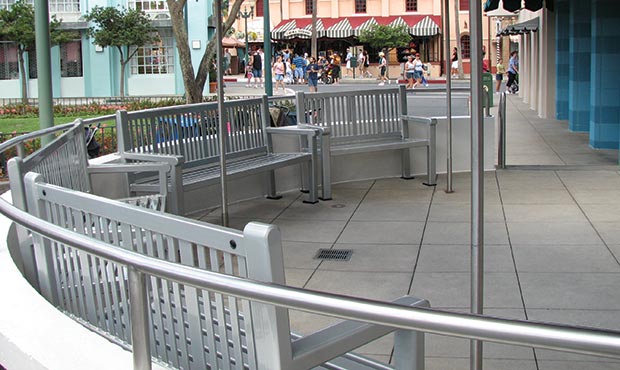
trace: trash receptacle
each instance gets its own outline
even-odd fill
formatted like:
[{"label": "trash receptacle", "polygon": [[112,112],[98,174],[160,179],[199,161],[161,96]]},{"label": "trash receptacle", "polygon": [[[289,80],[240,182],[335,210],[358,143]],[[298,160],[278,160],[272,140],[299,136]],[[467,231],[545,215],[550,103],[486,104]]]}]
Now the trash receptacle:
[{"label": "trash receptacle", "polygon": [[486,91],[482,94],[487,96],[488,98],[488,103],[486,97],[483,97],[483,101],[484,107],[487,107],[487,104],[489,104],[489,108],[493,106],[493,97],[494,93],[493,82],[493,76],[491,73],[485,72],[482,75],[482,84]]}]

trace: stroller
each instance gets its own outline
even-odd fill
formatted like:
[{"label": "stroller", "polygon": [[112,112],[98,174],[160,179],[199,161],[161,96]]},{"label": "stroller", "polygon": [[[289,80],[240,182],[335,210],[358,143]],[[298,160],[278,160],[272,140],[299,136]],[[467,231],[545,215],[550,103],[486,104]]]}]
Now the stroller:
[{"label": "stroller", "polygon": [[321,73],[320,80],[325,84],[331,84],[334,82],[333,73],[334,66],[330,63],[324,66],[322,71]]},{"label": "stroller", "polygon": [[517,74],[511,86],[507,88],[507,93],[512,94],[516,94],[519,90],[519,88],[518,79],[519,81],[518,74]]},{"label": "stroller", "polygon": [[95,135],[100,128],[100,123],[94,127],[90,125],[84,127],[85,131],[85,140],[87,148],[88,157],[91,159],[99,156],[100,149],[100,145],[95,138]]}]

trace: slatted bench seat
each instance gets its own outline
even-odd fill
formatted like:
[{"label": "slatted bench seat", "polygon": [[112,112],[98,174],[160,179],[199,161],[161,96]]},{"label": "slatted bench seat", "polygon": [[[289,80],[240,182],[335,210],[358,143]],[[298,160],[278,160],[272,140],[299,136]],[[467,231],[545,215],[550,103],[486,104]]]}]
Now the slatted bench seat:
[{"label": "slatted bench seat", "polygon": [[[122,111],[117,112],[118,142],[120,157],[129,162],[165,161],[173,167],[169,182],[170,212],[184,214],[184,192],[220,182],[219,113],[217,103],[201,103],[197,104],[130,112]],[[305,165],[306,181],[301,187],[309,191],[306,203],[317,203],[318,142],[319,130],[312,128],[289,127],[275,128],[269,127],[269,113],[267,96],[255,99],[224,101],[224,112],[227,123],[226,142],[226,177],[236,178],[268,171],[268,182],[267,197],[277,199],[274,169],[299,164]],[[302,151],[283,153],[273,151],[272,136],[277,134],[297,135],[304,144]],[[132,191],[150,191],[157,184],[152,177],[134,177],[131,181]]]},{"label": "slatted bench seat", "polygon": [[[271,304],[231,295],[227,295],[193,285],[197,275],[188,276],[188,282],[151,275],[139,266],[129,268],[119,263],[95,257],[84,251],[34,235],[35,257],[42,295],[56,306],[121,345],[128,346],[132,343],[133,313],[140,313],[146,327],[139,332],[146,337],[132,347],[148,346],[151,356],[173,368],[194,369],[302,370],[307,369],[377,369],[424,370],[424,334],[356,321],[343,321],[303,337],[290,333],[289,310]],[[45,183],[44,176],[31,172],[26,175],[26,193],[32,214],[71,233],[85,235],[108,244],[111,250],[120,248],[176,264],[267,283],[285,285],[285,279],[280,231],[276,226],[252,222],[239,231],[165,213],[150,212],[138,207]],[[391,332],[395,332],[394,367],[350,352]],[[131,273],[138,270],[145,271],[143,307],[136,307],[139,303],[130,300]],[[429,307],[429,302],[409,295],[391,302],[399,306]],[[114,224],[114,228],[99,228],[100,224]]]},{"label": "slatted bench seat", "polygon": [[[319,127],[323,130],[322,141],[320,146],[322,170],[322,199],[331,199],[331,168],[330,161],[332,156],[391,150],[400,150],[402,154],[402,179],[412,179],[410,151],[415,148],[427,148],[427,185],[435,185],[436,120],[408,116],[406,92],[404,86],[391,89],[381,89],[369,91],[355,91],[315,93],[296,92],[298,127]],[[408,126],[409,122],[425,124],[427,128],[427,135],[423,137],[411,137]]]}]

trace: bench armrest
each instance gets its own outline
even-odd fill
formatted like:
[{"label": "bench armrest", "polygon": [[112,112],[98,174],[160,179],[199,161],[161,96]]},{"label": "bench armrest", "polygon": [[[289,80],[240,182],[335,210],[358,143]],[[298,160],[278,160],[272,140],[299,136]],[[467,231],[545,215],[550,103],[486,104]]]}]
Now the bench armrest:
[{"label": "bench armrest", "polygon": [[289,126],[287,127],[268,127],[264,130],[269,134],[278,134],[299,135],[303,135],[318,136],[321,131],[314,127],[310,128],[304,128],[297,126]]},{"label": "bench armrest", "polygon": [[[364,345],[373,340],[377,339],[394,331],[395,329],[391,327],[365,323],[354,321],[344,321],[334,325],[293,341],[292,345],[293,363],[301,368],[312,368]],[[411,307],[430,307],[429,301],[411,296],[402,296],[391,303]]]},{"label": "bench armrest", "polygon": [[159,192],[162,196],[166,196],[168,192],[168,176],[173,167],[167,163],[161,162],[155,162],[151,163],[141,163],[119,164],[105,164],[89,165],[87,170],[90,175],[97,173],[130,173],[153,172],[158,172],[159,186]]},{"label": "bench armrest", "polygon": [[432,126],[436,126],[437,124],[437,120],[436,118],[432,118],[415,116],[406,115],[402,115],[401,118],[403,121]]},{"label": "bench armrest", "polygon": [[183,156],[171,155],[166,154],[144,153],[136,153],[120,152],[121,158],[131,160],[149,162],[163,162],[171,166],[178,166],[183,164],[184,160]]},{"label": "bench armrest", "polygon": [[303,123],[301,124],[297,124],[297,127],[302,128],[308,128],[318,130],[320,131],[322,135],[327,135],[331,134],[331,128],[329,127],[325,127],[311,124]]}]

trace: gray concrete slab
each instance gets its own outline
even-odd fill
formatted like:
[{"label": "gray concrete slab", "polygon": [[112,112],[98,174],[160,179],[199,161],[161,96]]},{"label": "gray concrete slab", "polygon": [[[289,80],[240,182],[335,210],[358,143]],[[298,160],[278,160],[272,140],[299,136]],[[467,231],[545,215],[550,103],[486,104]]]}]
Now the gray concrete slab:
[{"label": "gray concrete slab", "polygon": [[[600,151],[589,148],[588,134],[568,132],[566,121],[543,120],[516,96],[508,96],[508,169],[485,172],[485,313],[497,316],[591,326],[620,330],[620,195],[620,172],[618,168],[618,151]],[[334,184],[334,200],[313,205],[301,204],[299,193],[285,194],[285,199],[272,203],[262,199],[232,206],[232,227],[241,228],[251,218],[274,223],[282,230],[286,281],[293,286],[389,301],[408,293],[431,300],[432,307],[469,312],[470,266],[470,173],[457,173],[453,179],[454,193],[445,193],[445,175],[438,175],[438,187],[424,187],[419,179],[409,181],[393,178]],[[484,369],[564,370],[619,369],[620,363],[612,360],[544,350],[485,343]],[[469,369],[469,341],[434,335],[427,335],[426,368],[432,370]],[[338,320],[292,311],[291,322],[292,328],[306,335]],[[361,348],[359,352],[386,361],[390,360],[393,339],[389,336]],[[312,258],[319,248],[344,248],[354,250],[349,262],[319,261]],[[200,216],[203,220],[219,223],[218,209]],[[411,95],[409,99],[414,106],[422,101]]]}]

